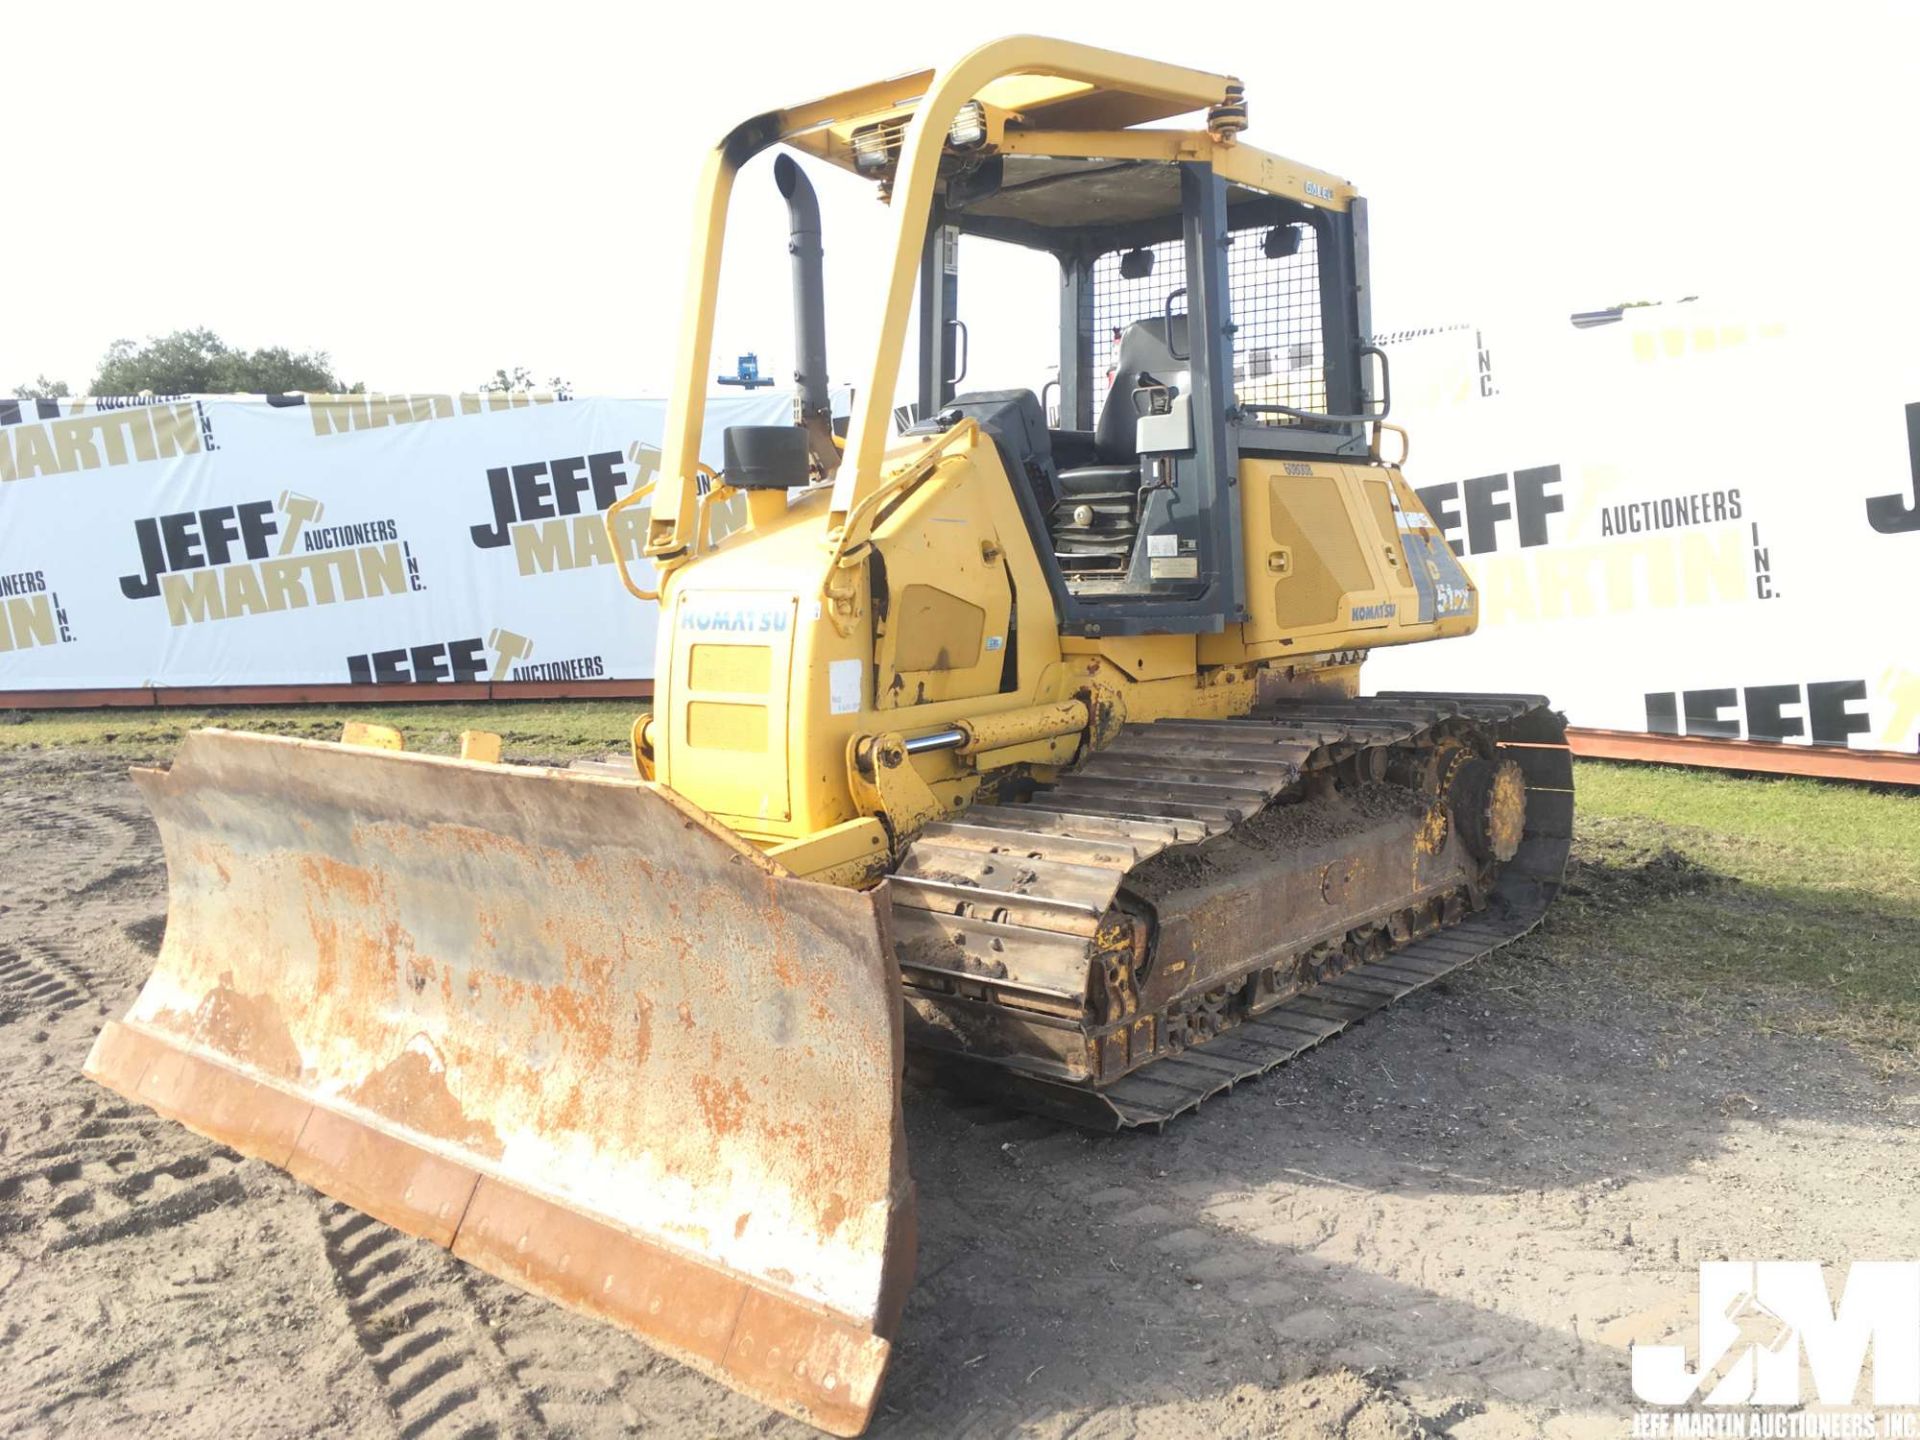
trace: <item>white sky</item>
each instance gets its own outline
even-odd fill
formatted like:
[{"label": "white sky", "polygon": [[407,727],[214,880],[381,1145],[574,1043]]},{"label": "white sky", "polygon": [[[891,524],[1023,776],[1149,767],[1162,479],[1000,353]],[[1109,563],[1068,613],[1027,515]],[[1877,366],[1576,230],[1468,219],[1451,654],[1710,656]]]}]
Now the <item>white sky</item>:
[{"label": "white sky", "polygon": [[[1914,291],[1920,219],[1920,6],[1861,3],[1513,5],[1075,3],[584,5],[87,5],[84,25],[60,5],[17,5],[0,12],[0,125],[11,155],[0,309],[0,394],[41,371],[83,390],[109,341],[204,324],[236,344],[328,349],[340,374],[384,390],[458,390],[514,363],[570,378],[581,394],[659,393],[670,385],[695,171],[711,141],[747,114],[943,60],[1000,32],[1035,30],[1241,75],[1251,100],[1249,141],[1351,178],[1372,201],[1376,326],[1382,330],[1541,306],[1549,313],[1683,295]],[[716,362],[752,348],[775,377],[791,373],[784,219],[763,157],[741,182]],[[837,381],[859,382],[885,215],[863,183],[813,167],[826,210],[831,364]],[[963,276],[962,311],[976,337],[1025,325],[1050,344],[1052,312]]]}]

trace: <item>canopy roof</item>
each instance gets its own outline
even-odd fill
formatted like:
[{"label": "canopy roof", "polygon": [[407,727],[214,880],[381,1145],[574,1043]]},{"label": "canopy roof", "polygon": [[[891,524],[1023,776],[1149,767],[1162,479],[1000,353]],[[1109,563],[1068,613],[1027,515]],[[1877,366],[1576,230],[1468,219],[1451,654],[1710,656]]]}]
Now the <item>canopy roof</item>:
[{"label": "canopy roof", "polygon": [[[974,98],[995,110],[1018,116],[1026,127],[1050,131],[1102,132],[1122,130],[1190,113],[1221,103],[1238,84],[1232,77],[1142,61],[1132,84],[1104,85],[1047,74],[1006,75],[982,87]],[[854,169],[853,132],[877,125],[902,132],[935,80],[936,72],[928,69],[782,111],[785,142],[845,168]]]}]

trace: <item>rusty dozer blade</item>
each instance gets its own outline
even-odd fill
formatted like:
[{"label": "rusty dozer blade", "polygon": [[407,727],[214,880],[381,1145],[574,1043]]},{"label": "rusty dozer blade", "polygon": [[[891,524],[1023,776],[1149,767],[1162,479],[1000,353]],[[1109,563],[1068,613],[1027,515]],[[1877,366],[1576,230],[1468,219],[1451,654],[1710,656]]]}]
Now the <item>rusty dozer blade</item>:
[{"label": "rusty dozer blade", "polygon": [[643,781],[204,730],[188,737],[171,769],[135,772],[162,834],[171,885],[167,933],[153,974],[124,1020],[106,1025],[85,1067],[102,1084],[520,1286],[612,1322],[767,1404],[843,1436],[861,1432],[875,1403],[913,1263],[913,1213],[902,1129],[899,988],[884,906],[874,895],[798,880],[670,790]]}]

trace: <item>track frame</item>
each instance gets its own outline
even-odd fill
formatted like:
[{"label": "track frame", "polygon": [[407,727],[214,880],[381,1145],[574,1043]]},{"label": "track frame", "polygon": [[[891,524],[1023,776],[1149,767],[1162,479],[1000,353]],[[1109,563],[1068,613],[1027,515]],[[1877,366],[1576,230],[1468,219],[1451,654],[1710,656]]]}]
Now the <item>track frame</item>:
[{"label": "track frame", "polygon": [[[1095,1130],[1154,1128],[1297,1056],[1395,1002],[1530,931],[1560,887],[1572,834],[1572,771],[1564,718],[1531,695],[1388,692],[1368,698],[1279,705],[1242,719],[1180,721],[1128,727],[1112,745],[1025,802],[980,806],[917,837],[888,886],[908,1014],[909,1069],[920,1078],[988,1095]],[[1496,759],[1517,764],[1527,784],[1525,823],[1518,849],[1504,865],[1421,889],[1418,870],[1397,901],[1367,908],[1344,941],[1329,936],[1305,980],[1275,981],[1257,964],[1211,980],[1205,1007],[1187,993],[1130,1011],[1114,1002],[1136,933],[1123,933],[1128,880],[1154,859],[1229,833],[1270,805],[1316,787],[1378,778],[1410,742],[1466,727],[1488,738]]]}]

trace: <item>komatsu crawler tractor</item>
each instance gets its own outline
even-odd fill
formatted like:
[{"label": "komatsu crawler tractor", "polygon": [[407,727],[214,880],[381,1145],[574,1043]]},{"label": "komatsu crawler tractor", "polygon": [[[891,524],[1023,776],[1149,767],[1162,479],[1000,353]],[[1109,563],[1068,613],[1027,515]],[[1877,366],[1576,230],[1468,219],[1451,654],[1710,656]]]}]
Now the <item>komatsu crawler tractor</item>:
[{"label": "komatsu crawler tractor", "polygon": [[[118,1091],[525,1288],[606,1319],[773,1406],[840,1434],[858,1434],[875,1404],[913,1266],[915,1227],[901,1111],[903,1070],[1101,1129],[1156,1127],[1532,927],[1560,882],[1571,825],[1571,774],[1561,720],[1533,695],[1359,692],[1369,650],[1469,633],[1476,591],[1382,445],[1392,435],[1387,357],[1371,343],[1366,205],[1347,181],[1242,143],[1248,102],[1236,80],[1057,41],[992,42],[955,63],[745,120],[707,156],[658,484],[623,497],[609,521],[659,611],[655,702],[622,766],[561,770],[217,731],[193,733],[169,770],[137,773],[165,840],[171,909],[155,972],[127,1016],[102,1031],[87,1071]],[[699,463],[728,201],[747,182],[785,198],[789,234],[751,236],[750,255],[791,255],[797,378],[794,424],[728,428],[717,475]],[[878,195],[844,212],[884,231],[877,340],[854,358],[855,404],[843,425],[829,403],[820,211],[809,173]],[[1058,342],[1031,356],[1030,388],[962,389],[972,338],[1014,308],[986,288],[967,301],[963,260],[1003,246],[1056,262]]]}]

